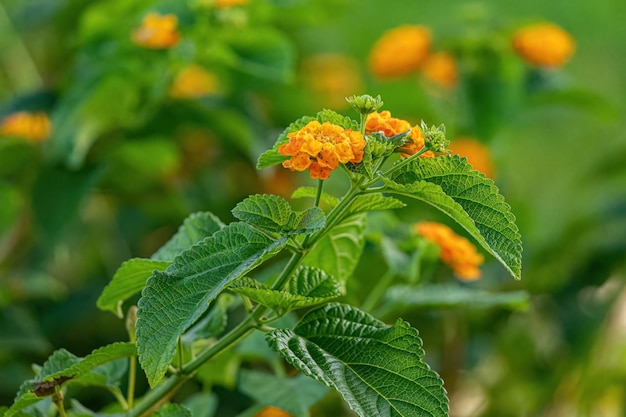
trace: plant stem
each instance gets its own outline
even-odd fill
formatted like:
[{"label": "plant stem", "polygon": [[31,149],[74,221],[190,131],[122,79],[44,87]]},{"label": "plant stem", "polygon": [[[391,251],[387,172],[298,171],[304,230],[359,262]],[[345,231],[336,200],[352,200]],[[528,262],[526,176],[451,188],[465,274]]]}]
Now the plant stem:
[{"label": "plant stem", "polygon": [[324,180],[319,179],[318,182],[317,192],[316,195],[315,199],[314,204],[315,207],[319,207],[319,205],[321,198],[324,181]]},{"label": "plant stem", "polygon": [[66,414],[64,406],[63,396],[63,392],[60,390],[59,386],[56,387],[56,391],[52,396],[52,400],[55,404],[57,407],[60,416],[62,417],[66,417]]},{"label": "plant stem", "polygon": [[367,312],[371,312],[372,310],[378,303],[383,296],[386,290],[396,274],[389,268],[382,277],[378,281],[363,303],[361,309]]}]

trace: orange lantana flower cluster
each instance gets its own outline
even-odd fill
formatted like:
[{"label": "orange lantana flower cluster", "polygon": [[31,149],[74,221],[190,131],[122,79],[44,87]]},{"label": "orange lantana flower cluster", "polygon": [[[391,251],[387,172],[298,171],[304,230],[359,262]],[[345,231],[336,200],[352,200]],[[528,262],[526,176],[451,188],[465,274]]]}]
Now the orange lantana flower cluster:
[{"label": "orange lantana flower cluster", "polygon": [[555,24],[549,23],[540,23],[521,28],[514,35],[512,41],[513,48],[519,56],[531,65],[550,67],[556,68],[562,66],[570,57],[573,53],[575,48],[575,43],[572,37],[564,30]]},{"label": "orange lantana flower cluster", "polygon": [[369,66],[370,72],[380,79],[390,79],[404,76],[421,71],[424,77],[433,83],[446,88],[454,87],[458,82],[457,68],[455,58],[450,54],[445,52],[431,53],[432,40],[429,29],[423,26],[403,25],[385,32],[376,42],[369,53]]},{"label": "orange lantana flower cluster", "polygon": [[0,134],[3,135],[19,137],[34,142],[38,142],[44,140],[49,137],[51,130],[51,124],[50,120],[46,114],[42,112],[37,112],[33,113],[27,112],[16,112],[5,117],[0,125]]},{"label": "orange lantana flower cluster", "polygon": [[322,123],[316,120],[310,122],[301,129],[287,135],[289,141],[278,147],[278,153],[291,158],[283,162],[283,166],[292,170],[301,171],[309,170],[311,178],[324,180],[330,177],[331,171],[337,168],[340,163],[358,163],[362,161],[364,149],[366,142],[360,132],[346,129],[328,122]]},{"label": "orange lantana flower cluster", "polygon": [[478,279],[481,274],[479,266],[483,263],[484,259],[482,255],[478,253],[474,245],[465,238],[456,234],[452,229],[440,223],[434,222],[420,222],[415,225],[416,232],[428,240],[439,246],[441,260],[449,266],[457,277],[466,281],[470,281]]},{"label": "orange lantana flower cluster", "polygon": [[176,15],[172,14],[163,15],[156,13],[150,13],[143,18],[141,25],[132,32],[131,38],[134,43],[145,48],[154,49],[163,49],[170,48],[176,45],[180,39],[180,35],[177,29],[178,19]]},{"label": "orange lantana flower cluster", "polygon": [[[401,119],[392,117],[389,111],[375,112],[368,115],[365,128],[367,134],[374,132],[381,132],[387,137],[391,137],[410,130],[409,137],[412,142],[408,142],[397,149],[403,158],[413,155],[422,149],[425,145],[423,132],[418,125],[412,127],[408,121]],[[427,151],[420,157],[434,157],[433,151]]]}]

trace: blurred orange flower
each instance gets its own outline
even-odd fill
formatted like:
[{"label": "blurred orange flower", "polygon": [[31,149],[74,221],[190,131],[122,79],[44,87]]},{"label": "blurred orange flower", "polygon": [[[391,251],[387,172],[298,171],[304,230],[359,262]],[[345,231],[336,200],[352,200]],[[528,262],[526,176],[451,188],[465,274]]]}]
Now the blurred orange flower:
[{"label": "blurred orange flower", "polygon": [[[422,149],[425,143],[423,133],[419,126],[411,126],[408,121],[401,119],[392,117],[389,111],[375,112],[368,115],[365,128],[367,134],[374,132],[381,132],[387,137],[391,137],[410,130],[409,137],[412,141],[405,144],[397,149],[403,158],[413,155]],[[420,157],[434,157],[433,151],[427,151]]]},{"label": "blurred orange flower", "polygon": [[422,26],[403,25],[385,32],[377,41],[374,45],[369,56],[369,67],[372,74],[379,78],[386,78],[401,77],[419,69],[428,56],[431,45],[431,36],[429,31],[426,27]]},{"label": "blurred orange flower", "polygon": [[323,54],[311,56],[305,59],[302,66],[303,76],[307,85],[317,94],[322,102],[323,106],[336,109],[347,108],[349,105],[345,98],[361,91],[363,87],[363,83],[358,67],[358,62],[354,59],[348,56],[340,54]]},{"label": "blurred orange flower", "polygon": [[553,23],[540,23],[521,28],[514,35],[512,41],[513,47],[517,54],[529,64],[537,66],[554,67],[554,68],[562,66],[571,56],[575,49],[575,42],[568,32]]},{"label": "blurred orange flower", "polygon": [[214,7],[221,8],[226,8],[234,6],[243,5],[247,4],[250,0],[214,0],[213,3]]},{"label": "blurred orange flower", "polygon": [[283,166],[292,170],[301,171],[309,170],[311,178],[323,180],[329,178],[331,171],[337,168],[340,163],[344,164],[349,162],[358,163],[362,161],[363,151],[366,143],[361,133],[326,122],[321,124],[317,121],[311,121],[300,130],[288,134],[289,141],[279,146],[278,153],[292,157],[283,162]]},{"label": "blurred orange flower", "polygon": [[185,99],[197,98],[207,95],[215,94],[218,90],[218,80],[215,74],[207,71],[202,67],[198,65],[190,65],[179,72],[169,90],[169,95],[174,98]]},{"label": "blurred orange flower", "polygon": [[458,84],[458,76],[455,58],[450,53],[444,52],[439,52],[429,56],[422,69],[422,72],[426,79],[445,88],[452,88]]},{"label": "blurred orange flower", "polygon": [[33,113],[25,112],[17,112],[8,115],[3,119],[0,125],[0,134],[10,136],[20,137],[29,141],[36,142],[42,141],[49,137],[51,130],[51,123],[47,115],[43,112],[37,112]]},{"label": "blurred orange flower", "polygon": [[180,41],[180,35],[177,29],[178,21],[177,16],[173,14],[162,15],[157,13],[150,13],[143,18],[141,25],[132,32],[131,38],[134,43],[145,48],[154,49],[166,49],[174,46]]},{"label": "blurred orange flower", "polygon": [[483,173],[489,178],[494,178],[494,169],[491,154],[488,148],[483,144],[477,140],[472,138],[460,138],[452,141],[448,146],[448,148],[452,153],[466,158],[473,168]]},{"label": "blurred orange flower", "polygon": [[267,406],[255,415],[255,417],[292,417],[292,415],[281,409],[273,406]]},{"label": "blurred orange flower", "polygon": [[472,281],[480,278],[481,273],[479,266],[483,263],[484,259],[482,255],[478,253],[474,245],[465,238],[456,234],[454,231],[445,225],[435,222],[420,222],[415,225],[415,231],[426,239],[436,244],[440,249],[440,257],[442,261],[448,265],[459,279],[466,281]]}]

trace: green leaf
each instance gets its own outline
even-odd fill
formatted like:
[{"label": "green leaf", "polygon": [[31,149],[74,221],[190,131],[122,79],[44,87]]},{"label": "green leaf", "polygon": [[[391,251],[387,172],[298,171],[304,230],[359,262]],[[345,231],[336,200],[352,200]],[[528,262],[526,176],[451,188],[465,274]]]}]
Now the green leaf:
[{"label": "green leaf", "polygon": [[516,279],[521,279],[521,238],[509,205],[504,201],[493,181],[471,167],[464,158],[455,155],[432,158],[415,159],[395,172],[390,180],[384,180],[388,191],[418,199],[430,204],[447,214],[469,232],[480,244],[484,248],[500,261]]},{"label": "green leaf", "polygon": [[92,376],[88,374],[96,367],[115,360],[136,355],[135,345],[131,343],[115,343],[95,350],[84,358],[77,357],[64,349],[56,350],[43,365],[39,373],[34,379],[26,381],[21,386],[14,403],[5,414],[5,417],[11,417],[24,408],[37,402],[54,392],[56,386],[69,382],[79,382],[88,383]]},{"label": "green leaf", "polygon": [[163,406],[157,411],[153,415],[156,417],[192,417],[191,411],[185,406],[180,404],[168,403]]},{"label": "green leaf", "polygon": [[388,289],[384,297],[381,309],[386,314],[399,311],[420,308],[504,308],[512,310],[524,310],[528,307],[529,295],[526,291],[517,291],[496,293],[470,287],[452,284],[432,284],[419,287],[404,285],[393,286]]},{"label": "green leaf", "polygon": [[170,262],[178,255],[201,240],[212,235],[225,226],[216,216],[209,212],[198,212],[187,217],[174,236],[150,258],[157,261],[165,261]]},{"label": "green leaf", "polygon": [[240,372],[239,385],[239,390],[253,399],[262,406],[274,406],[286,411],[291,415],[295,417],[310,417],[309,409],[316,403],[326,394],[328,390],[324,385],[301,374],[295,376],[290,378],[282,377],[278,377],[268,373],[244,369]]},{"label": "green leaf", "polygon": [[334,227],[317,243],[313,249],[304,259],[304,264],[320,268],[343,283],[351,276],[359,261],[365,242],[364,234],[366,213],[361,213],[347,218],[346,220]]},{"label": "green leaf", "polygon": [[340,283],[323,271],[312,267],[301,266],[296,272],[285,291],[273,290],[257,281],[249,278],[240,279],[230,286],[231,290],[244,295],[256,302],[268,307],[282,315],[292,310],[308,307],[326,302],[341,295],[342,291]]},{"label": "green leaf", "polygon": [[110,311],[117,315],[120,319],[123,317],[122,305],[125,300],[141,291],[146,286],[146,281],[150,276],[154,270],[164,271],[170,263],[138,258],[135,258],[128,261],[124,262],[116,272],[112,280],[104,289],[101,295],[97,301],[97,305],[100,309]]},{"label": "green leaf", "polygon": [[187,408],[189,408],[193,417],[210,417],[214,416],[218,406],[218,397],[215,393],[199,392],[185,399],[184,404]]},{"label": "green leaf", "polygon": [[[303,198],[316,198],[317,192],[317,187],[299,187],[292,193],[291,197],[292,199]],[[338,199],[330,194],[322,191],[321,197],[321,201],[325,204],[330,208],[335,207],[338,203]]]},{"label": "green leaf", "polygon": [[325,109],[317,113],[316,119],[322,124],[327,122],[341,127],[345,129],[350,129],[355,131],[359,131],[359,126],[358,122],[350,118],[328,109]]},{"label": "green leaf", "polygon": [[356,198],[350,207],[350,213],[353,214],[377,210],[384,210],[400,208],[406,206],[403,202],[393,197],[383,196],[380,192],[375,194],[371,194],[361,195]]},{"label": "green leaf", "polygon": [[257,194],[249,197],[237,204],[232,213],[236,218],[252,225],[271,232],[288,235],[293,234],[311,234],[323,228],[325,224],[325,216],[322,210],[317,207],[310,208],[299,214],[295,213],[288,202],[284,198],[273,195],[261,195]]},{"label": "green leaf", "polygon": [[418,331],[400,319],[391,327],[364,312],[346,304],[328,304],[308,312],[293,330],[287,329],[276,330],[268,334],[268,342],[292,365],[303,373],[336,389],[343,397],[351,408],[361,417],[379,416],[410,417],[418,416],[443,417],[448,415],[448,402],[442,379],[423,361],[424,353]]},{"label": "green leaf", "polygon": [[245,223],[232,223],[182,253],[164,273],[156,271],[149,280],[138,303],[137,342],[140,362],[152,387],[162,378],[174,355],[178,338],[187,329],[206,311],[209,305],[231,282],[247,273],[280,251],[286,245],[286,236],[274,241]]}]

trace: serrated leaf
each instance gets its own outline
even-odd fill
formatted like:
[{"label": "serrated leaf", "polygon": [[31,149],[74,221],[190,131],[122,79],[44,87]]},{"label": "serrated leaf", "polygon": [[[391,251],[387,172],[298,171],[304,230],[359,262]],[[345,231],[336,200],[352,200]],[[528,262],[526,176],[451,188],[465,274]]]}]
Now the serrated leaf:
[{"label": "serrated leaf", "polygon": [[273,232],[279,232],[287,228],[293,211],[288,201],[281,197],[275,195],[263,194],[257,194],[249,197],[238,203],[232,211],[233,216],[238,219],[254,226]]},{"label": "serrated leaf", "polygon": [[341,223],[334,227],[324,236],[320,240],[309,254],[304,259],[304,264],[320,268],[343,283],[351,276],[359,261],[365,242],[364,232],[365,228],[365,213],[362,213],[349,217]]},{"label": "serrated leaf", "polygon": [[343,397],[351,408],[361,417],[413,417],[418,416],[443,417],[448,415],[448,402],[441,378],[423,361],[424,353],[418,331],[402,320],[398,320],[393,326],[389,326],[364,312],[346,304],[328,304],[308,312],[293,330],[287,329],[276,330],[268,334],[268,342],[292,365],[303,373],[336,389]]},{"label": "serrated leaf", "polygon": [[406,206],[403,202],[393,197],[383,196],[380,192],[375,194],[371,194],[361,195],[356,198],[350,207],[350,213],[353,214],[377,210],[384,210],[400,208]]},{"label": "serrated leaf", "polygon": [[154,270],[163,271],[170,265],[170,262],[157,261],[148,259],[135,258],[128,261],[124,262],[114,275],[112,280],[104,289],[97,302],[98,308],[112,312],[121,318],[123,317],[122,306],[123,302],[134,295],[140,292],[146,285],[146,281],[150,276]]},{"label": "serrated leaf", "polygon": [[262,406],[274,406],[286,411],[294,417],[309,417],[310,414],[309,409],[323,397],[327,393],[328,389],[326,386],[301,374],[289,378],[283,377],[278,377],[268,373],[244,369],[240,372],[239,385],[239,390],[255,400]]},{"label": "serrated leaf", "polygon": [[[317,188],[313,187],[299,187],[292,193],[291,197],[292,199],[301,198],[315,198],[317,193]],[[325,204],[330,208],[335,207],[338,203],[338,199],[335,197],[325,192],[322,192],[321,197],[321,201]]]},{"label": "serrated leaf", "polygon": [[192,214],[186,218],[174,236],[151,257],[151,260],[171,262],[178,255],[190,247],[203,239],[212,235],[225,226],[216,216],[209,212],[199,212]]},{"label": "serrated leaf", "polygon": [[429,158],[416,159],[395,172],[390,180],[384,180],[388,191],[418,199],[430,204],[447,214],[469,232],[480,244],[484,248],[500,261],[516,279],[521,279],[521,238],[509,205],[504,200],[495,184],[481,173],[472,169],[465,159],[455,155]]},{"label": "serrated leaf", "polygon": [[26,381],[21,386],[14,403],[5,413],[5,417],[11,417],[24,408],[38,402],[45,396],[54,393],[55,386],[68,382],[81,382],[81,377],[86,377],[82,382],[87,383],[90,371],[103,364],[119,359],[136,355],[135,345],[131,343],[115,343],[95,350],[84,358],[80,358],[63,349],[55,351],[43,365],[39,373],[34,379]]},{"label": "serrated leaf", "polygon": [[316,119],[310,116],[304,116],[289,125],[278,137],[272,149],[266,151],[258,157],[257,168],[259,169],[277,165],[290,158],[278,153],[278,147],[289,140],[287,136],[288,134],[301,129],[308,123]]},{"label": "serrated leaf", "polygon": [[192,417],[191,411],[185,406],[181,404],[171,403],[167,403],[158,410],[153,414],[156,417]]},{"label": "serrated leaf", "polygon": [[323,109],[322,111],[318,112],[315,118],[322,124],[327,122],[341,127],[345,129],[350,129],[355,131],[359,131],[359,126],[358,122],[346,116],[344,116],[334,111],[327,109]]},{"label": "serrated leaf", "polygon": [[419,287],[403,285],[393,286],[388,289],[384,297],[381,309],[386,312],[394,312],[409,309],[426,308],[430,309],[437,308],[504,308],[514,310],[523,310],[528,307],[529,299],[529,294],[525,291],[500,292],[496,293],[470,287],[451,284],[433,284]]},{"label": "serrated leaf", "polygon": [[311,234],[323,228],[326,223],[326,217],[323,211],[318,207],[312,207],[300,213],[293,213],[290,220],[290,232],[296,234]]},{"label": "serrated leaf", "polygon": [[155,385],[163,376],[175,352],[177,339],[186,330],[206,311],[209,305],[231,282],[247,273],[280,251],[286,245],[286,236],[274,241],[245,223],[232,223],[182,253],[167,269],[165,273],[155,272],[149,280],[138,303],[137,340],[139,360],[151,386]]},{"label": "serrated leaf", "polygon": [[326,302],[341,295],[342,291],[340,283],[323,271],[316,268],[301,266],[289,283],[287,289],[283,291],[273,290],[259,282],[249,278],[239,279],[229,289],[248,297],[254,301],[282,314],[299,308],[308,307]]}]

